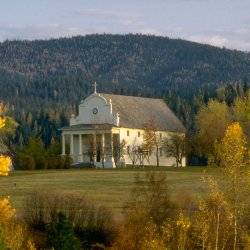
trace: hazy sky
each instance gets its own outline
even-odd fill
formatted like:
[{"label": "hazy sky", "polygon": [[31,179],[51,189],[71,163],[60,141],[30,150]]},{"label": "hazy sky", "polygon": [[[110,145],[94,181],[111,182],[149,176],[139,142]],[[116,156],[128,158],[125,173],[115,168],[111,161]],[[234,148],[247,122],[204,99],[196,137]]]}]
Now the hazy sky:
[{"label": "hazy sky", "polygon": [[154,34],[212,44],[213,45],[250,51],[250,0],[0,0],[0,42],[9,39],[45,39],[56,37],[90,34],[93,33],[135,33]]}]

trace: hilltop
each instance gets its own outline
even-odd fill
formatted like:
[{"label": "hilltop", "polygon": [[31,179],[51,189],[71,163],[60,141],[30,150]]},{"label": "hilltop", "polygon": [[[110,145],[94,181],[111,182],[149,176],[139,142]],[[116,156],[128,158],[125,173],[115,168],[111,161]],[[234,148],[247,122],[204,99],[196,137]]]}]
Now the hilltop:
[{"label": "hilltop", "polygon": [[200,89],[209,86],[216,87],[228,82],[239,81],[250,77],[250,54],[186,41],[153,36],[137,35],[87,35],[89,36],[36,41],[6,41],[0,44],[0,86],[1,90],[0,98],[11,102],[15,96],[15,101],[20,102],[28,97],[34,98],[37,104],[42,105],[46,102],[53,102],[72,103],[91,92],[91,84],[94,80],[98,82],[100,91],[115,92],[124,92],[125,94],[151,96],[161,96],[172,91],[183,97],[191,96]]}]

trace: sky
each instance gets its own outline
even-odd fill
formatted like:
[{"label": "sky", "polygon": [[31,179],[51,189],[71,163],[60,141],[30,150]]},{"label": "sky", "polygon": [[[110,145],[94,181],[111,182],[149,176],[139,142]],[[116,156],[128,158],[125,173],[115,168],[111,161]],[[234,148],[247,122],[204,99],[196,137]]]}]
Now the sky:
[{"label": "sky", "polygon": [[39,39],[45,39],[97,33],[104,33],[121,34],[134,33],[151,34],[170,37],[171,38],[177,38],[224,47],[246,51],[250,51],[250,0],[0,0],[0,41],[18,39],[26,39],[30,40]]}]

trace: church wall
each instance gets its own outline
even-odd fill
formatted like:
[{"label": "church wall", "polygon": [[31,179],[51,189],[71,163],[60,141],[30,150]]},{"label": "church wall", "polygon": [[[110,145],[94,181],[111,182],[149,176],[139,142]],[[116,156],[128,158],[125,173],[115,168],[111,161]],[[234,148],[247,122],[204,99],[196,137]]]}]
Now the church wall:
[{"label": "church wall", "polygon": [[[143,143],[143,138],[144,130],[142,129],[121,128],[120,128],[120,141],[121,143],[123,139],[126,142],[124,158],[126,164],[132,164],[132,162],[127,151],[127,149],[128,145],[131,149],[134,146],[141,146]],[[171,166],[175,165],[175,158],[171,157],[167,157],[162,150],[162,153],[159,158],[160,162],[160,166]],[[149,162],[145,160],[143,165],[156,165],[156,162],[155,149],[150,156],[149,158]],[[170,138],[171,134],[171,132],[161,131],[158,132],[157,133],[159,137],[161,133],[162,138]],[[186,160],[187,159],[183,158],[183,166],[186,166]],[[129,130],[129,137],[127,134]],[[138,131],[140,134],[140,136],[138,136]]]}]

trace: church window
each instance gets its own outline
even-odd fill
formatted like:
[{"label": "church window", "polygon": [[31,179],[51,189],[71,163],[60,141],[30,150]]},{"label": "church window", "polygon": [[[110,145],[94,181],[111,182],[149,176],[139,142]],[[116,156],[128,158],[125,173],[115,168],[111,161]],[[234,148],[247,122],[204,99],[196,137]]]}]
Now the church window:
[{"label": "church window", "polygon": [[138,131],[138,137],[140,137],[140,131]]},{"label": "church window", "polygon": [[130,134],[128,129],[127,132],[127,136],[131,135]]}]

